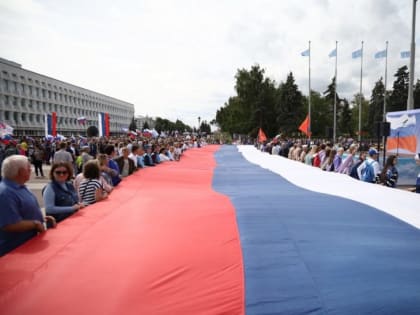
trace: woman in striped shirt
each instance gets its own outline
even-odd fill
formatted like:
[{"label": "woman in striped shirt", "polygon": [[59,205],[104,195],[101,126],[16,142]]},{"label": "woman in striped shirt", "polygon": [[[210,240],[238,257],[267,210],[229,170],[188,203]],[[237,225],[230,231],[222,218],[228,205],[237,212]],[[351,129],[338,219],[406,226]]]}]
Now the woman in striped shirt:
[{"label": "woman in striped shirt", "polygon": [[99,164],[97,160],[89,160],[84,166],[83,170],[83,174],[84,178],[80,185],[78,190],[80,201],[86,205],[89,205],[101,200],[105,199],[108,195],[103,188],[99,179],[100,175],[100,171]]}]

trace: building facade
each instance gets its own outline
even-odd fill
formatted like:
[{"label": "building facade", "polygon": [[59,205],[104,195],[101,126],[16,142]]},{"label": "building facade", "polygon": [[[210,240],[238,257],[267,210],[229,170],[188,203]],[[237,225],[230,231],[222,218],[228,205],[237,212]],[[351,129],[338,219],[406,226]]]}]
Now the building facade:
[{"label": "building facade", "polygon": [[139,129],[143,130],[146,123],[149,127],[149,129],[153,129],[155,126],[155,121],[152,117],[139,115],[137,116],[135,116],[135,121],[138,129]]},{"label": "building facade", "polygon": [[[110,131],[111,135],[121,134],[123,129],[128,127],[134,115],[134,105],[111,97],[45,76],[22,68],[20,64],[0,58],[0,122],[4,122],[13,127],[15,136],[45,136],[45,115],[56,111],[57,119],[57,132],[65,136],[76,135],[86,135],[86,131],[89,126],[98,126],[98,113],[109,113],[110,119]],[[85,122],[81,123],[80,117],[85,118]]]}]

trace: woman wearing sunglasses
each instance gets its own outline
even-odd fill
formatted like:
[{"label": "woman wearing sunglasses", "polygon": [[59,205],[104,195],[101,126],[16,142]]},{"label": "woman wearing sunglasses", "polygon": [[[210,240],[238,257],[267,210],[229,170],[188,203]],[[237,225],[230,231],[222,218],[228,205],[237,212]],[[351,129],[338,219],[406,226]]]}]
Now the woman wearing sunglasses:
[{"label": "woman wearing sunglasses", "polygon": [[51,182],[47,184],[47,185],[43,191],[43,198],[46,211],[46,214],[52,216],[59,222],[71,215],[75,212],[84,207],[84,203],[79,203],[78,195],[70,179],[72,178],[73,172],[72,165],[66,162],[59,162],[53,164],[51,168],[50,175]]}]

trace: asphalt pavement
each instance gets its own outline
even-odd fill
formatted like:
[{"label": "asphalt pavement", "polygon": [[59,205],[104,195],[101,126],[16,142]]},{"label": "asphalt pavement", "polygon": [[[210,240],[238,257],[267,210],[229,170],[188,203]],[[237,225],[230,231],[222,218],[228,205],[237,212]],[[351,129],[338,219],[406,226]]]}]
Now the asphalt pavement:
[{"label": "asphalt pavement", "polygon": [[43,178],[39,177],[36,177],[34,166],[32,164],[32,169],[31,176],[30,180],[26,183],[26,185],[36,196],[39,204],[41,208],[45,206],[44,205],[42,197],[42,190],[45,185],[49,182],[49,175],[51,167],[51,165],[49,165],[43,164],[43,170],[44,176]]}]

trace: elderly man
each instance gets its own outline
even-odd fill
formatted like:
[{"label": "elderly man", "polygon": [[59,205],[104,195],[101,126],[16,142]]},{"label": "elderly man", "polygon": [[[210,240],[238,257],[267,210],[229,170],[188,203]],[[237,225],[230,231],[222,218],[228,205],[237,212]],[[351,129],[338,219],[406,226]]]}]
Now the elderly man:
[{"label": "elderly man", "polygon": [[47,216],[44,218],[36,198],[34,194],[24,185],[29,180],[31,172],[31,166],[27,158],[21,155],[14,155],[7,158],[3,161],[2,168],[3,180],[0,184],[0,202],[1,206],[0,215],[0,257],[23,243],[38,233],[46,231],[44,223],[48,223],[49,226],[55,227],[56,223],[53,217]]}]

